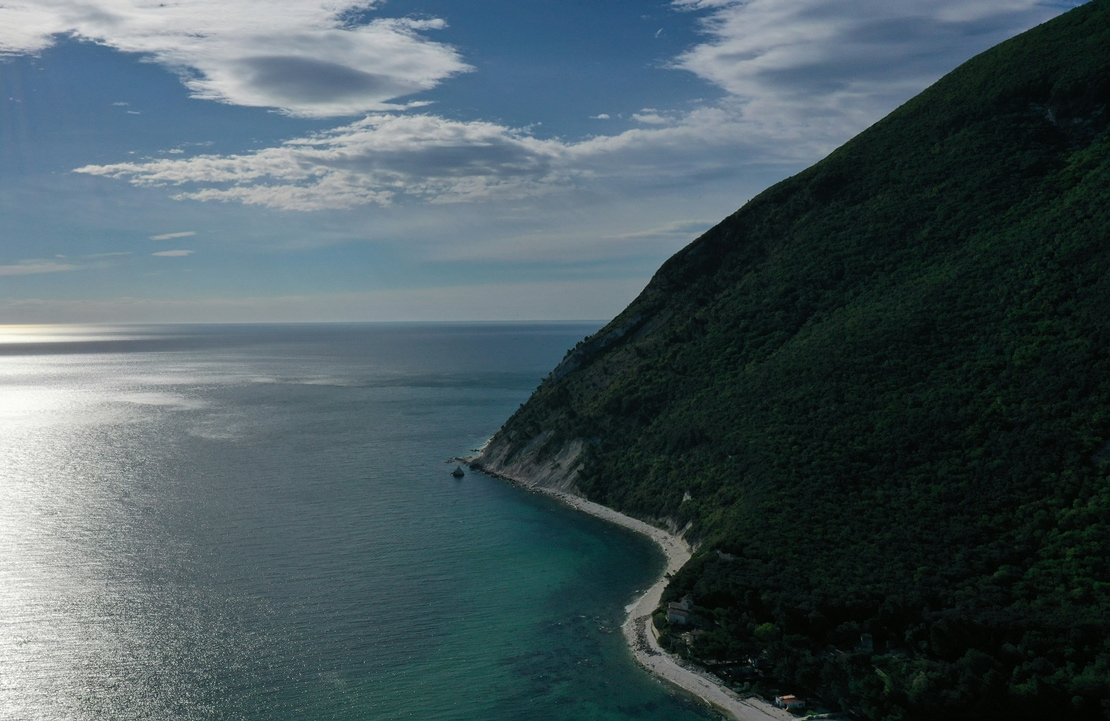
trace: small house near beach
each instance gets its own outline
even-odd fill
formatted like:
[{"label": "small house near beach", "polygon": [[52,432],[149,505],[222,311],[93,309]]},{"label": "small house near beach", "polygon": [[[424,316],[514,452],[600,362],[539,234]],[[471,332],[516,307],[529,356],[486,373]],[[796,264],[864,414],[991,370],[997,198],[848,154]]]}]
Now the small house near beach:
[{"label": "small house near beach", "polygon": [[691,622],[693,604],[693,600],[691,596],[687,595],[680,602],[671,602],[668,604],[667,617],[668,622],[675,624],[684,625]]},{"label": "small house near beach", "polygon": [[776,696],[774,702],[777,707],[791,711],[803,711],[806,707],[806,701],[793,695]]}]

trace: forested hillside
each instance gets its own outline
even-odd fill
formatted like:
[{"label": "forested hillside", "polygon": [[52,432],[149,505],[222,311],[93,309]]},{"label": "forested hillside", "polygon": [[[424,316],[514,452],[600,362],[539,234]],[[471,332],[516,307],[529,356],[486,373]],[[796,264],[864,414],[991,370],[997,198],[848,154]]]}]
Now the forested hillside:
[{"label": "forested hillside", "polygon": [[701,545],[693,560],[673,579],[666,600],[691,593],[700,631],[688,649],[676,632],[665,635],[677,649],[713,665],[734,682],[805,693],[869,719],[1110,718],[1110,132],[1110,2],[1096,0],[975,58],[813,167],[767,190],[669,260],[625,312],[568,356],[489,445],[484,461],[520,470],[571,460],[565,479],[590,499],[647,519],[668,520]]}]

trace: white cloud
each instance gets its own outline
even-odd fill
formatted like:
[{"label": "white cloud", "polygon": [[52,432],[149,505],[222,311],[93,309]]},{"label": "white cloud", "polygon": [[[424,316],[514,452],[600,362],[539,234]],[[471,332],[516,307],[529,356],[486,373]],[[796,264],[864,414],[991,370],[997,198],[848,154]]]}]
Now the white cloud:
[{"label": "white cloud", "polygon": [[176,232],[150,236],[150,240],[160,241],[195,236],[197,232],[193,231],[185,231],[181,232]]},{"label": "white cloud", "polygon": [[[82,261],[101,261],[110,258],[116,258],[131,255],[131,251],[118,251],[116,252],[106,252],[81,256]],[[66,256],[59,255],[58,258],[62,258]]]},{"label": "white cloud", "polygon": [[587,264],[618,261],[626,267],[653,267],[711,227],[714,223],[703,221],[677,221],[627,232],[613,232],[614,222],[603,228],[596,227],[597,223],[582,223],[547,231],[504,235],[500,237],[478,238],[464,244],[444,244],[430,250],[429,258],[441,262],[487,262],[491,261],[525,263],[544,262],[550,270],[562,266],[582,266]]},{"label": "white cloud", "polygon": [[772,143],[766,135],[756,135],[736,114],[723,107],[705,107],[668,119],[668,123],[575,142],[535,138],[528,131],[482,121],[463,122],[430,115],[375,114],[349,125],[242,155],[200,155],[187,158],[164,158],[78,168],[73,172],[125,180],[137,186],[181,188],[173,197],[182,200],[237,202],[286,210],[309,211],[349,208],[367,204],[390,205],[403,199],[435,203],[474,202],[538,197],[559,189],[630,183],[680,182],[684,178],[735,173],[744,160],[793,163],[810,157],[824,146],[802,136],[787,143]]},{"label": "white cloud", "polygon": [[340,209],[370,204],[388,205],[405,198],[435,203],[456,203],[536,197],[556,190],[619,179],[630,182],[647,179],[655,183],[662,171],[670,181],[684,175],[735,170],[735,159],[721,150],[746,147],[768,159],[793,160],[810,146],[797,142],[776,150],[758,145],[764,139],[745,137],[745,127],[733,121],[719,108],[705,108],[687,114],[667,127],[630,130],[616,136],[602,136],[575,143],[531,137],[526,131],[486,122],[463,122],[430,115],[374,115],[352,124],[253,153],[227,156],[210,155],[80,167],[74,172],[126,180],[135,185],[183,187],[174,198],[204,201],[231,201],[297,211]]},{"label": "white cloud", "polygon": [[451,75],[469,70],[452,48],[426,39],[421,32],[443,28],[443,21],[378,18],[363,24],[350,24],[353,14],[372,10],[380,3],[375,0],[240,0],[216,3],[206,0],[178,0],[158,4],[145,0],[17,0],[0,5],[0,53],[34,53],[49,47],[60,36],[70,36],[146,56],[178,73],[196,97],[239,105],[280,108],[289,114],[318,117],[355,114],[395,107],[390,101],[434,86]]},{"label": "white cloud", "polygon": [[656,125],[667,125],[672,123],[672,119],[668,118],[654,109],[644,109],[637,113],[632,114],[632,119],[643,124]]},{"label": "white cloud", "polygon": [[665,238],[676,236],[690,240],[711,228],[718,221],[694,220],[682,220],[670,222],[659,226],[620,234],[614,237],[623,240]]},{"label": "white cloud", "polygon": [[28,260],[16,264],[6,265],[0,265],[0,276],[18,276],[70,271],[77,270],[78,266],[66,263],[59,263],[49,260]]},{"label": "white cloud", "polygon": [[697,45],[677,58],[673,66],[690,71],[726,90],[744,123],[755,133],[773,136],[776,127],[793,136],[803,131],[834,146],[869,125],[963,61],[1001,41],[1060,13],[1060,6],[1032,0],[810,0],[672,0],[676,8],[708,12],[703,22],[710,41]]},{"label": "white cloud", "polygon": [[491,123],[454,121],[428,115],[391,115],[379,114],[336,129],[249,154],[225,156],[202,155],[184,159],[166,159],[77,168],[75,172],[125,179],[140,186],[209,186],[186,190],[175,197],[188,199],[234,201],[291,210],[318,210],[374,203],[386,205],[403,195],[434,202],[454,202],[539,194],[566,177],[557,162],[567,147],[557,141],[539,140],[522,132]]},{"label": "white cloud", "polygon": [[[630,117],[641,125],[621,133],[578,140],[536,138],[531,131],[488,122],[452,120],[429,114],[374,113],[354,123],[251,153],[155,159],[78,168],[75,172],[126,180],[134,185],[175,187],[175,199],[232,202],[301,211],[349,208],[367,204],[390,205],[406,199],[435,204],[528,198],[570,188],[609,193],[647,182],[687,186],[693,181],[734,176],[747,166],[777,164],[792,169],[815,161],[973,54],[1061,11],[1029,0],[859,0],[673,0],[676,9],[701,12],[706,40],[676,58],[672,67],[692,72],[725,90],[725,97],[687,109],[646,108]],[[119,34],[165,63],[199,69],[204,75],[186,80],[199,96],[248,104],[275,104],[301,114],[337,112],[344,87],[360,98],[384,98],[400,90],[372,91],[347,71],[373,66],[384,79],[380,88],[410,82],[431,84],[465,68],[452,50],[419,37],[417,31],[440,26],[438,21],[380,21],[352,28],[341,25],[342,11],[376,3],[316,5],[283,0],[280,10],[262,11],[255,0],[233,3],[228,26],[244,32],[245,42],[222,30],[201,41],[170,30],[164,21],[144,20],[159,32]],[[179,2],[173,11],[200,26],[194,2]],[[213,50],[220,67],[207,71],[202,51]],[[244,19],[254,11],[265,17],[257,29]],[[112,7],[130,7],[140,0],[115,0]],[[282,16],[282,27],[272,27],[271,16]],[[151,8],[134,16],[157,16]],[[70,5],[56,0],[49,7]]]},{"label": "white cloud", "polygon": [[610,114],[602,113],[594,116],[590,116],[591,119],[608,120],[610,119]]},{"label": "white cloud", "polygon": [[195,252],[192,250],[166,250],[152,253],[152,256],[159,257],[187,257]]}]

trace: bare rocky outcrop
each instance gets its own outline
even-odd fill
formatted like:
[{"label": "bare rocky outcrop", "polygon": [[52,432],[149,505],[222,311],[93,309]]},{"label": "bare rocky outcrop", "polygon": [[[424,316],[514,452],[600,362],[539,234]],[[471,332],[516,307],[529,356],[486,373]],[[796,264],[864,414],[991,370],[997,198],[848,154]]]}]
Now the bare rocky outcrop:
[{"label": "bare rocky outcrop", "polygon": [[501,434],[495,436],[476,458],[470,460],[471,466],[488,474],[505,479],[525,487],[549,489],[580,496],[576,482],[583,463],[586,444],[585,439],[571,439],[554,452],[547,447],[553,431],[544,431],[515,452],[512,439]]}]

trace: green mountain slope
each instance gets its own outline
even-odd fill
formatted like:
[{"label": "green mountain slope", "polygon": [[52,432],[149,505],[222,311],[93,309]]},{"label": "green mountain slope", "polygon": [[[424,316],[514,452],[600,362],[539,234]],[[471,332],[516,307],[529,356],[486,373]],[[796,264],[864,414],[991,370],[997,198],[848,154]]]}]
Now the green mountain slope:
[{"label": "green mountain slope", "polygon": [[[700,552],[672,582],[668,598],[692,593],[701,630],[691,647],[667,632],[676,648],[740,678],[815,696],[868,718],[1110,718],[1110,172],[1110,2],[1097,0],[975,58],[810,169],[767,190],[665,263],[641,295],[608,326],[573,351],[492,441],[481,459],[492,471],[570,488],[624,512],[686,528]],[[745,667],[749,657],[759,658],[760,678]]]}]

